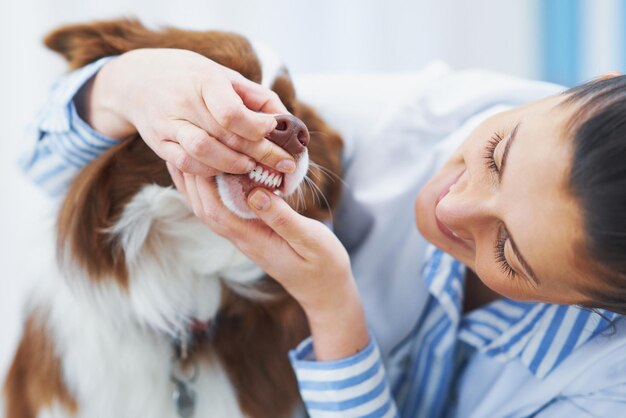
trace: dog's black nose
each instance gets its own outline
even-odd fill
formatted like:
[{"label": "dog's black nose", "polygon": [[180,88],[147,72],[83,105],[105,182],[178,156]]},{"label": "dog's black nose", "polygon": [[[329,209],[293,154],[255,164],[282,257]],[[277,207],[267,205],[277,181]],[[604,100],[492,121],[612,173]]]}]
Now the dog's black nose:
[{"label": "dog's black nose", "polygon": [[277,124],[276,128],[269,134],[268,139],[280,146],[292,155],[297,155],[303,152],[309,143],[310,137],[308,130],[304,123],[292,115],[287,114],[276,116]]}]

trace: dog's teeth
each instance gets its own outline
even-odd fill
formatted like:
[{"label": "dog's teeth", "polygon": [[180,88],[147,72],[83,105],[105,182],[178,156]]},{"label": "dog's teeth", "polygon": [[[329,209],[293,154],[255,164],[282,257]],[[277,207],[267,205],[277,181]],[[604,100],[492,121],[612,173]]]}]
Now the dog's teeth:
[{"label": "dog's teeth", "polygon": [[281,185],[283,181],[283,177],[281,174],[275,173],[265,170],[260,166],[256,166],[248,175],[250,179],[260,184],[268,187],[277,188]]}]

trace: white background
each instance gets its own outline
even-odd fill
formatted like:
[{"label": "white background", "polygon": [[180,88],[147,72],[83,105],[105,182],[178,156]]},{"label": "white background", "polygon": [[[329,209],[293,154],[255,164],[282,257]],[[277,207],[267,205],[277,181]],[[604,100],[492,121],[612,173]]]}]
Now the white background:
[{"label": "white background", "polygon": [[[41,38],[49,30],[63,23],[135,15],[151,25],[170,25],[196,29],[230,29],[270,44],[281,54],[293,74],[332,72],[405,72],[418,69],[433,58],[445,59],[453,68],[484,67],[531,78],[540,77],[538,1],[529,0],[444,0],[430,1],[380,0],[317,0],[312,2],[281,0],[230,1],[202,0],[183,1],[141,0],[137,1],[53,0],[3,0],[0,4],[0,124],[2,134],[0,149],[0,380],[13,352],[20,330],[21,312],[29,287],[37,285],[36,271],[53,220],[51,203],[21,175],[15,164],[25,129],[44,100],[50,83],[65,70],[62,61],[42,47]],[[601,51],[593,41],[597,38],[604,45],[616,42],[609,29],[618,24],[610,10],[616,2],[612,0],[591,9],[592,27],[585,48]],[[587,74],[616,68],[614,55],[598,52],[598,58],[585,67]]]}]

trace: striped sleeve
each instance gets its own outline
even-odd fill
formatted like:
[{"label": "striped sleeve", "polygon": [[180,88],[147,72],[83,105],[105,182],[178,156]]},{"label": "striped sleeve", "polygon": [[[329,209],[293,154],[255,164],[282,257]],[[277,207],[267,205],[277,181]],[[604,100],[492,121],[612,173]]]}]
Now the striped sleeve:
[{"label": "striped sleeve", "polygon": [[54,197],[63,195],[75,175],[88,163],[119,141],[105,137],[94,130],[79,117],[73,99],[79,89],[95,75],[104,64],[114,57],[106,57],[66,75],[55,84],[46,103],[38,116],[34,125],[29,129],[26,148],[20,158],[19,163],[24,172],[39,186]]},{"label": "striped sleeve", "polygon": [[301,394],[310,418],[346,418],[351,417],[386,418],[393,418],[398,417],[395,404],[390,394],[387,378],[378,347],[372,338],[368,346],[354,356],[331,362],[315,362],[312,338],[308,338],[290,353],[291,362],[296,374]]}]

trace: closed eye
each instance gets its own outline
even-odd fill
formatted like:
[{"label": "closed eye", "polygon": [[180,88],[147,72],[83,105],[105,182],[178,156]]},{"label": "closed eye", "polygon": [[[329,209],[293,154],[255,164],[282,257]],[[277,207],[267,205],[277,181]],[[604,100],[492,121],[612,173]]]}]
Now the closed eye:
[{"label": "closed eye", "polygon": [[500,171],[496,163],[495,158],[495,151],[498,145],[503,139],[503,135],[499,132],[495,132],[489,140],[485,149],[484,156],[485,162],[488,169],[494,174],[499,175]]},{"label": "closed eye", "polygon": [[[508,236],[506,228],[500,227],[494,247],[496,261],[505,275],[509,278],[515,277],[516,274],[514,270],[507,260],[504,249]],[[496,131],[489,140],[486,146],[484,154],[485,162],[488,170],[499,176],[500,172],[495,160],[495,151],[498,145],[503,139],[503,135]]]}]

